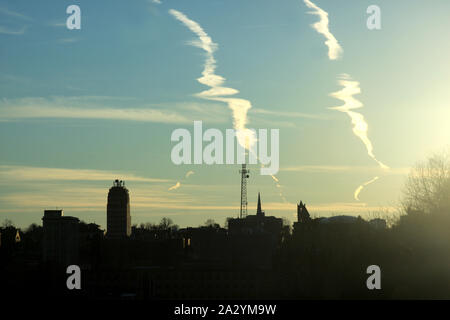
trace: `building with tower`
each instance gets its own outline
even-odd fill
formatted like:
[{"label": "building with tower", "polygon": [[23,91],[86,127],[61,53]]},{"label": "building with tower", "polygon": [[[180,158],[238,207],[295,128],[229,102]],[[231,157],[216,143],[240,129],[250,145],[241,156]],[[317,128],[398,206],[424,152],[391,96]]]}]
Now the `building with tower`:
[{"label": "building with tower", "polygon": [[110,239],[121,239],[129,237],[131,233],[130,201],[129,192],[125,186],[125,182],[121,180],[115,180],[112,187],[109,189],[107,207],[107,228],[106,237]]},{"label": "building with tower", "polygon": [[228,229],[230,234],[252,234],[265,233],[270,234],[277,238],[281,235],[282,226],[283,224],[282,219],[272,216],[266,216],[264,211],[262,210],[261,199],[259,192],[258,194],[258,199],[257,210],[255,215],[248,215],[242,218],[230,219],[228,221]]},{"label": "building with tower", "polygon": [[306,207],[306,204],[301,201],[300,202],[297,206],[297,222],[294,222],[293,227],[293,233],[296,234],[300,232],[306,228],[310,228],[312,220],[308,211]]},{"label": "building with tower", "polygon": [[279,246],[282,240],[283,219],[272,216],[267,216],[262,209],[260,194],[258,192],[258,201],[256,215],[248,215],[242,218],[228,219],[228,230],[231,252],[231,260],[233,265],[238,265],[256,268],[260,268],[264,269],[271,268],[273,255],[275,251]]}]

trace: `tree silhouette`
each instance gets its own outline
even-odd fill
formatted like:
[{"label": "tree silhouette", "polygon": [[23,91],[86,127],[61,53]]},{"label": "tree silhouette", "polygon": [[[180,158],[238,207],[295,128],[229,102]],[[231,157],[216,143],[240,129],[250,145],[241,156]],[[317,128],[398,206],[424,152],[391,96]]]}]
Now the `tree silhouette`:
[{"label": "tree silhouette", "polygon": [[450,150],[448,151],[432,155],[427,161],[417,164],[410,173],[405,186],[403,204],[404,209],[408,213],[414,212],[419,213],[441,213],[446,212],[450,213]]},{"label": "tree silhouette", "polygon": [[220,225],[216,223],[213,219],[207,219],[204,224],[204,226],[214,228],[220,228]]},{"label": "tree silhouette", "polygon": [[3,223],[2,221],[2,226],[0,227],[4,228],[14,227],[12,226],[14,226],[11,220],[7,219],[4,219]]}]

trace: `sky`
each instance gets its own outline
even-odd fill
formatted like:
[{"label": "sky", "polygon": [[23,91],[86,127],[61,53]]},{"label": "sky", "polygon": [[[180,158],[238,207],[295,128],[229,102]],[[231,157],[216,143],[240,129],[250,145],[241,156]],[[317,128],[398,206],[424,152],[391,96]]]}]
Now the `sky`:
[{"label": "sky", "polygon": [[[181,127],[193,132],[193,120],[202,120],[204,128],[231,129],[245,116],[246,128],[279,130],[279,150],[280,168],[274,177],[260,174],[260,165],[251,165],[248,183],[249,213],[256,212],[257,193],[261,192],[263,209],[267,214],[296,221],[296,203],[303,200],[314,217],[341,214],[369,216],[375,212],[394,214],[399,205],[403,185],[411,166],[449,145],[450,91],[450,44],[446,38],[450,25],[448,17],[450,2],[446,0],[420,1],[285,0],[281,2],[265,0],[217,0],[55,1],[2,0],[0,6],[0,220],[9,219],[19,228],[40,222],[45,209],[63,208],[65,214],[106,227],[106,199],[114,178],[124,180],[130,192],[132,224],[157,221],[168,216],[179,226],[198,226],[210,218],[223,225],[226,217],[238,217],[240,200],[240,165],[176,165],[171,161],[172,132]],[[368,30],[366,9],[375,3],[381,10],[381,30]],[[66,7],[77,4],[81,10],[81,29],[68,30]],[[201,78],[207,64],[215,68],[206,75],[221,76],[220,84]],[[227,88],[226,95],[207,96],[204,91]],[[240,109],[230,110],[236,101],[252,108]]]}]

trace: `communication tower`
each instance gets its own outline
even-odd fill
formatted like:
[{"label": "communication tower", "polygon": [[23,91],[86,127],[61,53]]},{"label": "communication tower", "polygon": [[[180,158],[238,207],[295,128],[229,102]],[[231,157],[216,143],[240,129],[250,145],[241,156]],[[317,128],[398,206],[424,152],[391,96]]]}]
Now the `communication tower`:
[{"label": "communication tower", "polygon": [[242,164],[242,169],[239,171],[241,175],[241,194],[240,213],[239,218],[245,218],[247,215],[247,203],[248,205],[247,198],[247,179],[249,178],[249,174],[250,170],[246,168],[246,164]]}]

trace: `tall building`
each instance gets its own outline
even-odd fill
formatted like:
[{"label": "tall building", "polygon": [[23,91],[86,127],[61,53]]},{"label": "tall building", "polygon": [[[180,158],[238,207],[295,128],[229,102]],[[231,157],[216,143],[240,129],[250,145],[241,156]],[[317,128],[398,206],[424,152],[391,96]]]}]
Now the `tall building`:
[{"label": "tall building", "polygon": [[74,264],[78,263],[79,249],[79,219],[74,217],[64,216],[63,210],[45,210],[43,219],[43,261],[66,265]]},{"label": "tall building", "polygon": [[108,196],[107,211],[107,231],[106,236],[111,239],[121,239],[130,236],[131,232],[130,202],[128,189],[126,189],[124,181],[119,180],[115,180],[112,187],[109,190]]},{"label": "tall building", "polygon": [[297,222],[293,222],[293,234],[295,235],[300,233],[305,230],[310,228],[312,224],[313,220],[312,220],[308,211],[306,207],[306,204],[301,201],[300,202],[297,206]]},{"label": "tall building", "polygon": [[297,206],[297,219],[299,223],[307,223],[311,221],[310,215],[306,207],[306,203],[305,205],[301,200],[300,202]]}]

